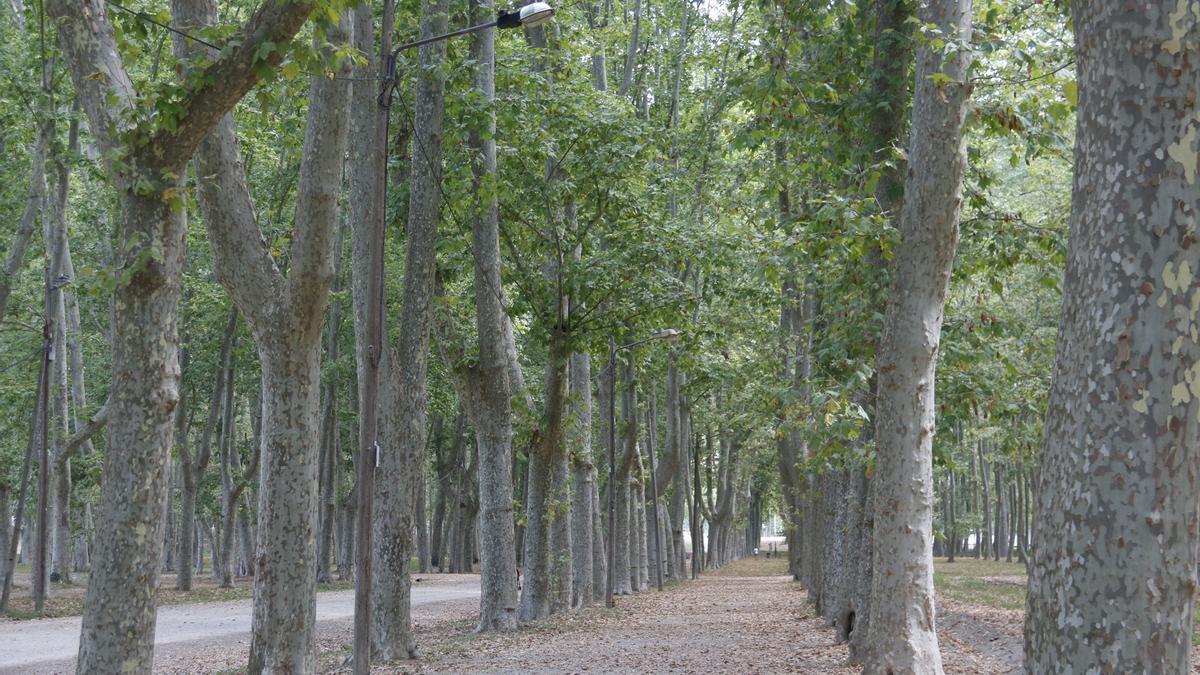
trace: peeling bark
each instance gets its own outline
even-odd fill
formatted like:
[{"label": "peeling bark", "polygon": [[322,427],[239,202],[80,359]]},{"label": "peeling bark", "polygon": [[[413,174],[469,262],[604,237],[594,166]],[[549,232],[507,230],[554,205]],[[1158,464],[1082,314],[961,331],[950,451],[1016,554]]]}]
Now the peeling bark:
[{"label": "peeling bark", "polygon": [[[932,482],[932,438],[934,430],[934,381],[943,313],[957,241],[966,153],[962,133],[971,86],[967,80],[971,26],[971,0],[920,0],[917,19],[942,31],[945,41],[958,49],[947,56],[934,50],[932,40],[918,49],[909,167],[900,219],[901,241],[894,258],[892,284],[878,356],[874,536],[871,618],[864,671],[870,673],[907,672],[942,673],[941,659],[934,627],[932,544],[933,487]],[[939,86],[930,76],[942,72],[950,81]]]},{"label": "peeling bark", "polygon": [[1042,443],[1042,463],[1035,492],[1036,509],[1025,628],[1026,672],[1189,672],[1197,559],[1197,511],[1200,434],[1200,343],[1197,339],[1200,248],[1194,245],[1199,195],[1196,185],[1198,117],[1196,102],[1200,73],[1194,66],[1200,41],[1200,27],[1191,4],[1153,3],[1133,9],[1117,3],[1077,0],[1072,11],[1077,47],[1078,100],[1072,214],[1058,346]]}]

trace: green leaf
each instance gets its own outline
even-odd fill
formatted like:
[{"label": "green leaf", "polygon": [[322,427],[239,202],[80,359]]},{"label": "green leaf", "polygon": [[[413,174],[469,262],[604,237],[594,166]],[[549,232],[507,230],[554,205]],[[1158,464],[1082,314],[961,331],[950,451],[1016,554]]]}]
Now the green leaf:
[{"label": "green leaf", "polygon": [[1072,80],[1063,83],[1063,92],[1065,97],[1071,106],[1078,106],[1078,86],[1077,82]]},{"label": "green leaf", "polygon": [[255,52],[254,59],[256,61],[262,61],[267,59],[276,48],[276,44],[270,40],[266,40],[258,46]]}]

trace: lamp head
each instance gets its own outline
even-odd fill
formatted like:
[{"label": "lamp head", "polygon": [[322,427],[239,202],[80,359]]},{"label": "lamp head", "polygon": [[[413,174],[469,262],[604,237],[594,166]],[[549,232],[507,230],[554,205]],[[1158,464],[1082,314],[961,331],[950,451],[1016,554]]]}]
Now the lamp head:
[{"label": "lamp head", "polygon": [[555,11],[547,2],[537,1],[522,6],[519,10],[511,11],[502,11],[497,16],[496,27],[502,29],[511,29],[523,26],[534,26],[545,22],[554,16]]},{"label": "lamp head", "polygon": [[555,10],[546,2],[537,1],[528,4],[520,8],[519,13],[519,17],[520,23],[524,26],[535,26],[543,23],[551,19],[555,15]]},{"label": "lamp head", "polygon": [[672,328],[668,329],[664,329],[654,332],[651,336],[652,339],[659,340],[673,340],[677,339],[681,332]]}]

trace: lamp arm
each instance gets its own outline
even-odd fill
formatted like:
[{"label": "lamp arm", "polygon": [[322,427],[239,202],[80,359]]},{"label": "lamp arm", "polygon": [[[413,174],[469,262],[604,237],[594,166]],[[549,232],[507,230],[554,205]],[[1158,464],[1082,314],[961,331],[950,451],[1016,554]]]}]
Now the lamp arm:
[{"label": "lamp arm", "polygon": [[[518,13],[500,13],[496,20],[489,22],[452,31],[444,34],[433,36],[399,45],[392,52],[392,62],[389,67],[394,70],[394,61],[398,54],[402,51],[458,36],[496,27],[511,27],[503,24],[510,17],[516,17]],[[516,25],[520,25],[518,19]]]}]

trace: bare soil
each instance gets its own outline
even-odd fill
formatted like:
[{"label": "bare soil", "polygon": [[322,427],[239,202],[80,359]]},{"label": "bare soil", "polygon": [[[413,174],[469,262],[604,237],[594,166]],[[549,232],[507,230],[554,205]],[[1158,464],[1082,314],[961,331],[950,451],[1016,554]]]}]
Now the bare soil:
[{"label": "bare soil", "polygon": [[[771,672],[839,675],[861,672],[847,663],[847,646],[837,643],[835,632],[813,613],[804,590],[787,576],[785,560],[760,558],[744,560],[710,572],[699,580],[670,585],[662,594],[652,591],[619,598],[615,611],[593,608],[552,617],[512,634],[473,635],[474,606],[455,619],[450,608],[437,619],[418,627],[423,654],[418,661],[378,665],[373,673],[705,673]],[[939,621],[946,672],[960,674],[1017,672],[1021,667],[1020,613],[950,602],[943,607]],[[330,649],[327,664],[336,672],[350,672],[335,661],[346,659],[348,644],[340,653]]]},{"label": "bare soil", "polygon": [[[618,598],[615,611],[596,607],[554,616],[514,633],[475,635],[478,607],[476,597],[441,600],[412,607],[420,654],[417,660],[375,665],[374,673],[704,673],[766,672],[841,675],[861,672],[847,663],[847,646],[837,643],[835,632],[813,613],[806,592],[786,575],[786,560],[759,557],[707,572],[700,580],[671,584],[661,594],[652,590]],[[1004,674],[1022,672],[1023,568],[1013,564],[969,560],[937,564],[938,632],[947,674]],[[161,646],[156,653],[155,672],[175,674],[241,672],[248,644],[240,637]],[[353,621],[343,617],[319,622],[318,648],[323,673],[348,673]],[[477,577],[464,575],[414,575],[415,588],[479,584]]]}]

